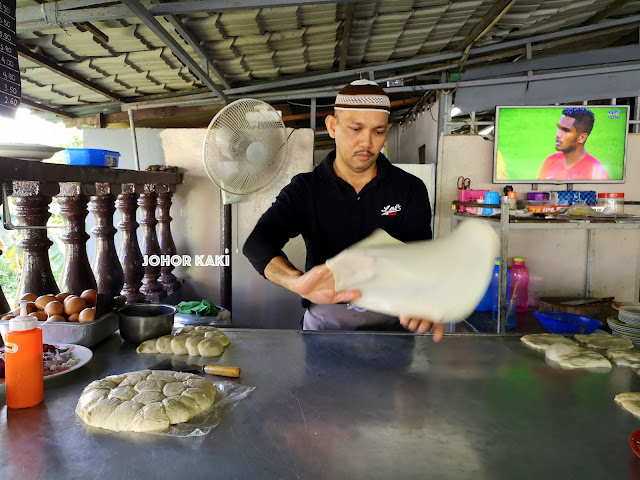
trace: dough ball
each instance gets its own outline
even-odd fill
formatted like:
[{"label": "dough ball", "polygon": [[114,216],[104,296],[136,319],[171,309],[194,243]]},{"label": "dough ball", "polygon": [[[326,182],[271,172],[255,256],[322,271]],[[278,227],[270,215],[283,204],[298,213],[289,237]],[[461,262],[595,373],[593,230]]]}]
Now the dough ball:
[{"label": "dough ball", "polygon": [[120,386],[110,391],[112,392],[108,395],[111,397],[117,398],[123,401],[127,401],[132,399],[137,393],[133,387],[129,386]]},{"label": "dough ball", "polygon": [[183,402],[177,396],[163,399],[163,403],[167,416],[172,424],[186,422],[195,415],[195,411]]},{"label": "dough ball", "polygon": [[171,348],[174,354],[179,355],[187,355],[188,351],[186,347],[186,341],[190,336],[186,334],[181,334],[173,337],[171,341]]},{"label": "dough ball", "polygon": [[138,382],[134,387],[135,391],[139,393],[142,392],[162,392],[163,388],[167,382],[163,380],[150,380],[146,379]]},{"label": "dough ball", "polygon": [[620,367],[626,366],[630,367],[634,369],[640,369],[640,353],[636,350],[614,349],[610,349],[606,351],[606,357],[610,359],[614,364]]},{"label": "dough ball", "polygon": [[190,356],[198,356],[200,355],[198,347],[198,345],[203,339],[203,337],[197,336],[189,336],[189,337],[186,341],[186,347]]},{"label": "dough ball", "polygon": [[174,336],[171,335],[164,335],[166,336],[159,337],[156,341],[156,346],[159,352],[165,354],[169,354],[173,353],[171,346],[171,342]]},{"label": "dough ball", "polygon": [[221,344],[224,347],[228,346],[230,342],[227,336],[223,333],[219,331],[210,331],[205,333],[205,338],[214,340]]},{"label": "dough ball", "polygon": [[637,418],[640,419],[640,392],[624,392],[626,393],[621,393],[614,397],[614,401],[623,408],[629,412]]},{"label": "dough ball", "polygon": [[163,388],[163,394],[167,397],[171,397],[179,395],[188,387],[182,382],[172,382],[166,384]]},{"label": "dough ball", "polygon": [[598,349],[625,349],[629,350],[634,349],[634,345],[629,339],[620,337],[619,336],[599,334],[591,334],[587,335],[575,335],[574,338],[582,344],[588,347]]},{"label": "dough ball", "polygon": [[144,354],[159,353],[159,352],[156,345],[157,341],[157,339],[152,339],[144,342],[139,345],[136,350],[138,354]]},{"label": "dough ball", "polygon": [[164,394],[160,392],[145,391],[137,394],[133,397],[133,401],[137,402],[143,405],[146,405],[157,402],[162,402],[166,398]]},{"label": "dough ball", "polygon": [[568,338],[560,335],[544,333],[542,334],[531,334],[521,337],[521,341],[526,345],[531,348],[538,351],[545,351],[550,346],[555,344],[562,343],[569,345],[577,345],[575,342]]},{"label": "dough ball", "polygon": [[213,357],[221,355],[223,353],[223,349],[222,345],[218,342],[214,340],[210,339],[203,339],[198,345],[198,349],[200,356],[205,357]]}]

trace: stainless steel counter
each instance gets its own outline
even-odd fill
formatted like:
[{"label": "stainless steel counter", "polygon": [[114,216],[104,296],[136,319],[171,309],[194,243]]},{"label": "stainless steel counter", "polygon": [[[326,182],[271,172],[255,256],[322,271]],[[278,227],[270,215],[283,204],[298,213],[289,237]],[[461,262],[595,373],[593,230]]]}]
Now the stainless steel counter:
[{"label": "stainless steel counter", "polygon": [[629,447],[628,436],[640,426],[640,421],[615,406],[613,398],[618,392],[640,390],[640,377],[627,368],[615,368],[608,374],[561,371],[547,366],[542,355],[525,348],[516,336],[447,335],[438,345],[429,338],[403,334],[309,333],[286,331],[229,331],[232,344],[216,363],[243,367],[242,384],[257,386],[206,438],[173,438],[139,434],[88,433],[73,412],[82,389],[94,379],[155,364],[166,355],[137,355],[133,346],[123,343],[116,334],[93,348],[95,358],[77,371],[45,381],[45,404],[31,409],[8,411],[4,404],[4,387],[0,387],[0,479],[147,478],[295,479],[299,478],[354,479],[392,478],[513,479],[631,479],[640,466]]}]

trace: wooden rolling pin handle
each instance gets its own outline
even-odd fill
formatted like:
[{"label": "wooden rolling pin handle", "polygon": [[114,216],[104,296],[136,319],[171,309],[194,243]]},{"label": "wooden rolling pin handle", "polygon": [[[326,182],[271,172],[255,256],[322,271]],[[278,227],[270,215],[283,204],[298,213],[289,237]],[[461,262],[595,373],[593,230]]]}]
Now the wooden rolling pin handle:
[{"label": "wooden rolling pin handle", "polygon": [[221,366],[215,365],[204,365],[203,371],[207,374],[213,375],[217,375],[229,377],[240,377],[241,370],[240,367]]}]

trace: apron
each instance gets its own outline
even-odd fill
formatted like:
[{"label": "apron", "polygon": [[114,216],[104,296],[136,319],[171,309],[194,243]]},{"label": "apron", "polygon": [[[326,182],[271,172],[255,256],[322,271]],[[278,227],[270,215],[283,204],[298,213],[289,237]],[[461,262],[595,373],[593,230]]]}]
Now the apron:
[{"label": "apron", "polygon": [[303,330],[394,330],[404,331],[404,328],[400,325],[398,317],[391,316],[384,314],[366,310],[356,309],[345,304],[333,304],[323,305],[311,303],[310,307],[306,310],[303,319]]}]

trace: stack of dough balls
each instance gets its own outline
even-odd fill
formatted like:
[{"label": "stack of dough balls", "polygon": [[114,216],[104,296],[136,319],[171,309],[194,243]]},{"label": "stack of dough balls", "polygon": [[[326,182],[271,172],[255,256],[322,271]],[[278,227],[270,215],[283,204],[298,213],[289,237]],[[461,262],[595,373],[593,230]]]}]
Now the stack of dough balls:
[{"label": "stack of dough balls", "polygon": [[88,425],[113,431],[154,432],[166,430],[170,425],[185,422],[211,407],[215,399],[216,390],[213,384],[206,379],[190,373],[150,370],[141,370],[113,376],[91,382],[83,391],[76,407],[76,413],[81,420]]},{"label": "stack of dough balls", "polygon": [[[521,337],[521,341],[526,345],[536,350],[545,352],[545,357],[554,365],[569,369],[594,369],[605,372],[611,368],[611,363],[605,356],[619,366],[630,366],[634,368],[640,368],[640,352],[635,351],[633,344],[630,340],[612,335],[601,335],[597,334],[583,335],[575,335],[574,338],[583,346],[579,345],[569,338],[554,334],[532,334]],[[592,349],[606,350],[604,355]]]},{"label": "stack of dough balls", "polygon": [[181,329],[174,335],[167,335],[154,339],[148,340],[139,345],[136,351],[140,354],[155,354],[159,353],[168,354],[210,357],[220,356],[223,353],[224,347],[228,346],[230,342],[226,335],[217,328],[208,326],[186,326]]}]

